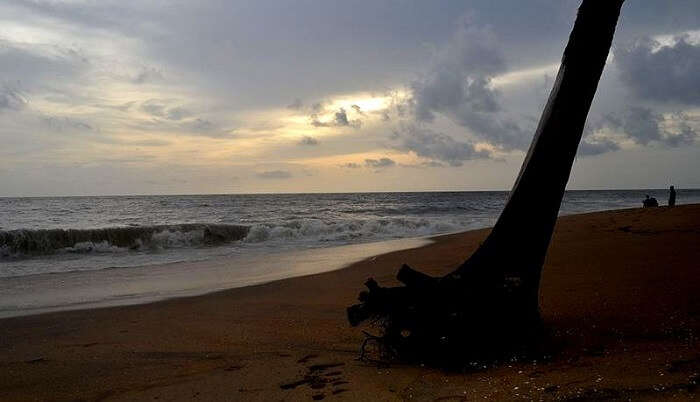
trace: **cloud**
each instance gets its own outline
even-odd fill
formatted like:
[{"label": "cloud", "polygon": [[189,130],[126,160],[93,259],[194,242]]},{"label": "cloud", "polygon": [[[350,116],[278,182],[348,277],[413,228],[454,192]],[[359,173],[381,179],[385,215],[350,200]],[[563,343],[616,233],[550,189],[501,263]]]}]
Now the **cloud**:
[{"label": "cloud", "polygon": [[351,162],[350,162],[340,165],[340,167],[345,168],[356,169],[361,167],[361,165],[357,163]]},{"label": "cloud", "polygon": [[423,162],[419,165],[422,167],[443,167],[444,165],[438,162],[434,161],[430,161],[426,162]]},{"label": "cloud", "polygon": [[97,131],[92,125],[81,120],[70,117],[62,116],[54,116],[46,115],[40,117],[41,122],[54,131],[60,132],[64,132],[68,131],[72,132],[79,131]]},{"label": "cloud", "polygon": [[425,76],[411,84],[412,96],[411,103],[415,118],[418,122],[433,122],[437,113],[447,117],[457,124],[467,128],[476,136],[504,150],[526,149],[531,136],[514,120],[506,116],[498,100],[499,94],[490,84],[493,76],[506,70],[505,62],[494,37],[490,29],[477,27],[466,20],[457,31],[450,42],[438,53],[432,68]]},{"label": "cloud", "polygon": [[350,106],[355,112],[356,113],[360,115],[364,115],[364,113],[359,105],[354,104]]},{"label": "cloud", "polygon": [[149,99],[141,104],[140,109],[142,111],[153,116],[163,117],[165,113],[164,111],[166,106],[161,102],[155,99]]},{"label": "cloud", "polygon": [[[347,113],[345,109],[341,107],[334,113],[332,121],[321,121],[319,118],[318,113],[314,112],[309,116],[310,120],[310,124],[315,127],[345,127],[360,128],[363,122],[359,119],[349,119]],[[322,107],[320,103],[316,103],[312,109],[315,110],[317,105],[320,109]]]},{"label": "cloud", "polygon": [[299,142],[298,141],[298,145],[305,146],[314,146],[319,144],[318,140],[310,136],[303,136]]},{"label": "cloud", "polygon": [[233,132],[222,130],[214,123],[206,119],[200,118],[196,118],[181,123],[180,127],[188,133],[200,135],[212,138],[229,138],[233,137]]},{"label": "cloud", "polygon": [[168,109],[166,113],[165,117],[170,120],[180,120],[191,115],[192,113],[188,110],[186,108],[180,107],[173,107],[175,108]]},{"label": "cloud", "polygon": [[[694,143],[698,136],[696,130],[692,127],[686,114],[679,112],[667,117],[647,107],[634,106],[627,108],[623,113],[609,113],[593,126],[592,132],[599,131],[606,129],[623,135],[637,144],[646,146],[652,143],[675,147]],[[609,140],[598,143],[598,148],[587,147],[589,151],[595,151],[616,150],[620,148]],[[583,148],[589,146],[582,143]]]},{"label": "cloud", "polygon": [[179,120],[192,115],[192,112],[181,106],[176,106],[170,107],[169,105],[172,101],[167,101],[155,99],[149,99],[141,104],[140,109],[142,111],[153,116],[163,118],[170,120]]},{"label": "cloud", "polygon": [[688,117],[682,113],[676,113],[674,117],[677,121],[678,126],[678,130],[676,134],[671,136],[667,135],[665,138],[665,143],[672,147],[676,147],[693,144],[698,138],[698,132],[690,126],[688,122]]},{"label": "cloud", "polygon": [[287,179],[292,177],[292,175],[289,171],[281,170],[273,170],[271,171],[267,171],[261,172],[257,174],[257,177],[264,179]]},{"label": "cloud", "polygon": [[155,139],[144,139],[142,140],[130,141],[125,144],[136,146],[157,147],[162,146],[166,146],[171,144],[171,142],[165,140]]},{"label": "cloud", "polygon": [[413,152],[418,156],[428,159],[445,162],[451,166],[461,166],[463,162],[468,160],[489,158],[491,155],[489,151],[485,150],[477,150],[472,142],[461,142],[454,139],[451,136],[425,128],[414,125],[409,125],[404,127],[399,131],[395,131],[391,138],[396,142],[395,148],[400,150]]},{"label": "cloud", "polygon": [[646,145],[652,141],[660,141],[663,136],[659,128],[659,123],[664,120],[663,116],[649,108],[641,107],[630,107],[622,116],[608,115],[605,118],[608,125],[614,129],[621,130],[637,143],[642,145]]},{"label": "cloud", "polygon": [[295,98],[293,102],[286,106],[288,108],[286,109],[295,110],[301,110],[303,107],[304,106],[300,98]]},{"label": "cloud", "polygon": [[635,94],[645,99],[657,102],[671,102],[690,105],[700,105],[700,60],[700,44],[690,44],[687,37],[681,36],[675,38],[675,43],[663,46],[658,42],[647,37],[637,40],[630,45],[618,47],[615,51],[615,63],[620,70],[620,78]]},{"label": "cloud", "polygon": [[397,164],[392,159],[384,157],[383,157],[379,159],[365,159],[365,166],[371,168],[379,169],[384,168],[395,166]]},{"label": "cloud", "polygon": [[328,122],[324,122],[320,121],[317,114],[311,114],[309,118],[310,120],[310,124],[314,127],[330,127],[333,125],[332,124]]},{"label": "cloud", "polygon": [[8,87],[4,87],[0,89],[0,111],[5,110],[10,110],[17,111],[23,109],[27,105],[28,101],[26,97],[20,92]]},{"label": "cloud", "polygon": [[605,153],[619,150],[620,148],[619,144],[609,139],[593,140],[587,139],[589,138],[584,138],[579,145],[578,151],[578,155],[583,156],[590,156],[603,154]]},{"label": "cloud", "polygon": [[[98,160],[106,154],[128,152],[140,146],[94,147],[95,137],[134,141],[147,138],[172,140],[172,148],[159,149],[153,168],[163,172],[164,161],[206,165],[218,181],[222,175],[221,153],[236,154],[250,147],[236,162],[254,165],[261,160],[275,160],[281,165],[259,166],[260,171],[281,168],[300,178],[302,171],[283,165],[311,152],[323,152],[322,164],[355,161],[356,173],[369,173],[361,154],[378,160],[383,154],[371,155],[382,145],[393,160],[418,165],[459,165],[468,160],[512,150],[526,149],[536,121],[526,120],[541,107],[541,95],[532,96],[534,75],[515,85],[498,85],[500,77],[558,62],[576,11],[576,2],[506,0],[503,4],[492,0],[448,1],[437,7],[431,1],[400,8],[390,1],[368,2],[359,7],[351,2],[281,3],[274,8],[258,3],[240,7],[224,2],[174,2],[165,8],[158,2],[8,0],[0,3],[5,22],[0,43],[0,88],[9,82],[32,100],[29,104],[13,103],[0,91],[0,135],[5,139],[0,153],[17,155],[3,161],[3,170],[24,159],[37,166],[55,160]],[[646,105],[665,117],[655,122],[662,140],[650,139],[648,145],[680,146],[696,140],[697,122],[682,122],[669,114],[669,110],[691,110],[683,107],[657,107],[656,90],[641,99],[621,81],[626,73],[632,79],[649,66],[632,64],[606,73],[594,106],[623,120],[623,105]],[[698,0],[677,0],[672,8],[656,0],[640,0],[625,7],[625,28],[617,33],[616,44],[638,35],[658,35],[698,28]],[[580,149],[582,154],[595,154],[627,146],[634,141],[620,129],[610,137],[607,130],[585,138]],[[364,95],[394,89],[412,100],[380,110],[363,102]],[[487,163],[493,183],[469,178],[459,186],[507,186],[513,174],[505,164]],[[59,112],[103,132],[81,132],[80,124],[62,128],[65,132],[51,132],[39,117]],[[0,191],[7,193],[32,186],[39,191],[53,178],[49,174],[32,184],[22,172],[14,191],[1,184]],[[223,142],[204,138],[231,137],[230,127],[240,127],[241,147],[222,148]],[[691,91],[699,86],[688,80],[682,98],[667,90],[676,103],[696,102]],[[365,182],[359,175],[358,187],[397,189],[401,181]],[[150,98],[169,100],[152,110],[156,115],[139,110],[143,101]],[[434,173],[435,186],[449,187],[457,176]],[[646,73],[640,85],[665,85],[665,79]],[[307,134],[324,145],[306,148],[295,144]],[[601,178],[602,165],[577,175],[578,186],[584,176]],[[191,185],[171,191],[191,191],[204,181],[188,172]],[[252,191],[258,179],[253,170],[251,180],[235,191]],[[658,39],[682,54],[690,55],[687,49],[673,41]],[[401,122],[414,124],[424,135],[403,132]],[[478,16],[477,22],[459,23],[459,16],[468,12]],[[691,151],[664,152],[665,163]],[[300,133],[286,144],[295,149],[279,148],[291,131]],[[293,188],[303,191],[322,182],[308,181]],[[317,113],[318,131],[309,126],[308,115]],[[354,118],[362,121],[361,131],[348,129]],[[413,158],[392,156],[396,149],[410,152]],[[614,155],[636,164],[633,153]],[[402,133],[393,139],[385,139],[393,127]],[[420,187],[424,178],[414,177],[409,185]],[[661,61],[655,48],[644,56]],[[329,144],[317,131],[334,135]],[[267,21],[265,35],[259,35],[261,21]],[[262,128],[262,124],[277,124],[285,129]],[[314,100],[329,99],[313,108]],[[194,158],[182,157],[190,150]],[[668,57],[662,64],[669,70]]]},{"label": "cloud", "polygon": [[339,126],[349,126],[350,124],[349,120],[348,119],[347,114],[344,108],[340,108],[338,112],[335,113],[335,117],[334,120],[336,125]]},{"label": "cloud", "polygon": [[84,72],[89,65],[86,58],[75,50],[58,44],[52,45],[13,42],[0,38],[0,75],[4,82],[21,82],[24,89],[31,91],[41,88],[63,86],[70,83]]},{"label": "cloud", "polygon": [[130,102],[127,102],[115,105],[103,104],[97,104],[93,106],[106,109],[116,110],[120,111],[125,112],[131,109],[131,107],[137,102],[133,101],[128,101]]},{"label": "cloud", "polygon": [[445,165],[439,162],[433,161],[426,161],[422,162],[413,164],[402,164],[399,166],[410,168],[416,168],[420,169],[431,168],[445,167]]},{"label": "cloud", "polygon": [[163,81],[164,77],[161,71],[155,68],[151,67],[152,68],[143,68],[131,81],[136,84],[141,84],[157,82]]},{"label": "cloud", "polygon": [[[217,124],[206,118],[200,117],[195,117],[194,113],[188,109],[182,106],[169,106],[173,101],[168,100],[150,99],[140,104],[139,109],[143,112],[157,118],[139,125],[140,129],[148,129],[156,127],[160,130],[170,130],[180,132],[184,131],[186,134],[208,137],[217,139],[233,137],[233,133],[229,130],[222,130]],[[127,110],[130,106],[126,103]]]},{"label": "cloud", "polygon": [[311,105],[311,111],[316,114],[320,113],[324,110],[324,106],[325,102],[321,101],[317,102],[316,102]]}]

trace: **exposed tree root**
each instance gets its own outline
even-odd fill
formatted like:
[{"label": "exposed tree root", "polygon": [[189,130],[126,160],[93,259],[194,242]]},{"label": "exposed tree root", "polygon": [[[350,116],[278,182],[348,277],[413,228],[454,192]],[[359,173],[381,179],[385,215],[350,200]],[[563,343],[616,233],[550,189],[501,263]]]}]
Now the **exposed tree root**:
[{"label": "exposed tree root", "polygon": [[380,329],[382,335],[371,335],[365,331],[366,338],[361,348],[361,358],[365,358],[367,343],[376,343],[382,359],[416,362],[444,365],[462,364],[466,361],[497,358],[529,352],[535,345],[541,329],[538,311],[532,308],[533,304],[524,302],[532,293],[524,292],[518,278],[451,277],[433,278],[404,265],[396,276],[405,286],[386,288],[380,286],[371,278],[366,283],[368,290],[361,293],[359,299],[361,303],[347,308],[349,322],[354,326],[368,320]]}]

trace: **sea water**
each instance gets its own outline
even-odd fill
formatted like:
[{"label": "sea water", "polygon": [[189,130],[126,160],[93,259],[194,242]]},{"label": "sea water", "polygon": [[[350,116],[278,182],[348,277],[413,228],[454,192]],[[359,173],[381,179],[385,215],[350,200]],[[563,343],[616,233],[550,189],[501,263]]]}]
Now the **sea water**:
[{"label": "sea water", "polygon": [[[422,192],[402,193],[122,196],[21,198],[0,198],[0,317],[72,308],[134,303],[254,284],[276,279],[331,270],[371,255],[425,244],[427,236],[486,227],[494,224],[508,197],[508,192]],[[567,191],[561,207],[561,215],[640,206],[647,193],[665,204],[667,190],[638,190]],[[678,190],[678,204],[700,202],[700,190]]]},{"label": "sea water", "polygon": [[[141,266],[181,261],[196,261],[225,256],[334,246],[440,234],[492,226],[507,200],[508,192],[421,192],[415,193],[287,194],[251,195],[123,196],[27,198],[0,198],[0,277],[22,276],[45,273]],[[560,214],[568,214],[639,206],[646,193],[657,197],[663,206],[667,197],[667,190],[616,190],[612,191],[570,191],[565,194]],[[700,202],[700,190],[678,190],[678,204]]]}]

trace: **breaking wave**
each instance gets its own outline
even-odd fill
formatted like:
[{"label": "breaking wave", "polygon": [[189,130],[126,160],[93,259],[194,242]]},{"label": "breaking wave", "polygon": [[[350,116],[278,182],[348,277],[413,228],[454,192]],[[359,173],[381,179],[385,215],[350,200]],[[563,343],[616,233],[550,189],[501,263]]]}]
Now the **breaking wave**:
[{"label": "breaking wave", "polygon": [[293,220],[282,224],[262,224],[252,226],[244,241],[250,243],[255,243],[269,241],[286,241],[304,239],[322,242],[348,242],[360,240],[369,240],[428,235],[456,231],[464,228],[464,224],[452,221],[448,221],[431,218],[388,218],[386,219],[368,219],[346,220],[338,222],[330,222],[314,219]]},{"label": "breaking wave", "polygon": [[153,250],[171,248],[217,245],[244,239],[250,230],[249,226],[218,224],[181,224],[177,225],[164,225],[125,227],[116,227],[96,229],[48,229],[36,230],[24,229],[0,231],[0,258],[11,258],[52,254],[60,252],[78,253],[99,252],[115,252],[131,250]]},{"label": "breaking wave", "polygon": [[269,242],[271,247],[290,243],[319,244],[338,244],[430,235],[463,230],[472,224],[444,218],[395,217],[391,218],[357,219],[335,221],[310,218],[279,220],[273,223],[256,224],[249,226],[229,224],[189,224],[118,227],[95,229],[25,229],[0,231],[0,259],[29,257],[56,254],[121,253],[129,251],[155,251],[167,249],[219,246],[235,242],[252,245]]}]

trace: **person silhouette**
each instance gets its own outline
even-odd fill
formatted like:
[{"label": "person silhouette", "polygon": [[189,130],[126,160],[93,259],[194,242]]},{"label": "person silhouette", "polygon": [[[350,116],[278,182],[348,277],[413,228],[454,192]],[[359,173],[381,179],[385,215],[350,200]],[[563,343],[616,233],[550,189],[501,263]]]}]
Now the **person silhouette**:
[{"label": "person silhouette", "polygon": [[671,207],[675,206],[676,200],[676,192],[673,185],[670,186],[669,195],[668,206]]},{"label": "person silhouette", "polygon": [[648,207],[656,207],[658,206],[658,202],[655,197],[651,197],[647,194],[645,199],[643,201],[643,207],[647,208]]}]

